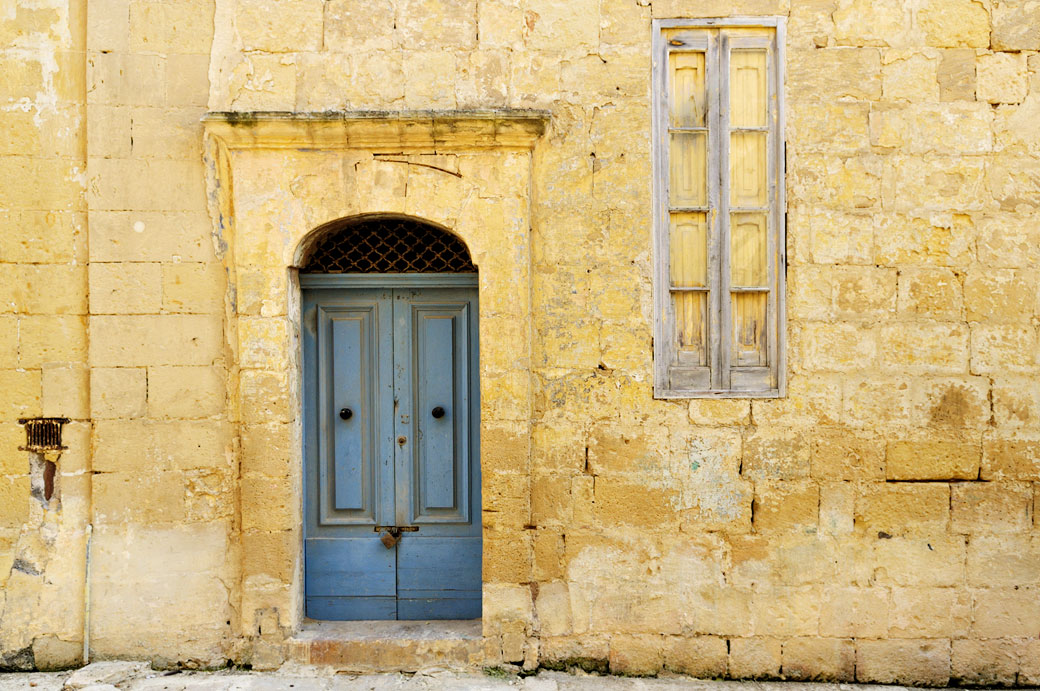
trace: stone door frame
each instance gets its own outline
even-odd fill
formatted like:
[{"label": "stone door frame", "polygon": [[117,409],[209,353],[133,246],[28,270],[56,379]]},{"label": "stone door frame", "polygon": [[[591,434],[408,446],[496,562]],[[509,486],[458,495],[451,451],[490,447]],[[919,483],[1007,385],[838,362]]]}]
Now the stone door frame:
[{"label": "stone door frame", "polygon": [[[515,545],[523,541],[522,526],[513,526],[517,500],[529,506],[531,382],[531,199],[532,149],[547,127],[546,111],[485,111],[480,112],[317,114],[257,113],[209,113],[204,119],[207,186],[215,247],[228,276],[224,326],[229,419],[236,434],[231,450],[240,471],[235,493],[238,534],[233,541],[240,576],[232,600],[238,613],[237,630],[245,638],[278,644],[299,629],[303,622],[301,365],[299,336],[300,290],[297,269],[305,247],[323,225],[338,218],[369,214],[401,214],[446,228],[464,240],[478,269],[480,306],[481,460],[483,523],[484,636],[499,636],[501,626],[489,613],[496,611],[494,584],[518,570],[530,572],[530,553],[517,555]],[[503,486],[524,488],[518,492],[500,492]]]}]

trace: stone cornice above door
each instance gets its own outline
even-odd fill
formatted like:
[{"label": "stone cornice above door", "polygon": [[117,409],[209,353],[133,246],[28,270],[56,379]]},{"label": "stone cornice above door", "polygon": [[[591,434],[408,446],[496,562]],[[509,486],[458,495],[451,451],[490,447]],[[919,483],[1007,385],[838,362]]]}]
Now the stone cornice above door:
[{"label": "stone cornice above door", "polygon": [[282,112],[210,112],[202,119],[207,133],[220,139],[228,149],[290,149],[313,148],[324,150],[362,149],[376,153],[469,151],[487,149],[530,149],[545,131],[550,118],[548,110],[503,110],[429,111],[357,111],[306,113]]}]

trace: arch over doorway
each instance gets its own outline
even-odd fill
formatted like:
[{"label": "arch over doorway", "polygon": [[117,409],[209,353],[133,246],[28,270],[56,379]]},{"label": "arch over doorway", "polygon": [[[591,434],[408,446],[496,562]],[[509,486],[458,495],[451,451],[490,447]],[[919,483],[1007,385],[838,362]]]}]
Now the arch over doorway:
[{"label": "arch over doorway", "polygon": [[476,273],[477,269],[463,240],[449,231],[427,221],[408,216],[392,214],[366,214],[337,220],[323,225],[310,234],[301,245],[298,265],[302,273]]}]

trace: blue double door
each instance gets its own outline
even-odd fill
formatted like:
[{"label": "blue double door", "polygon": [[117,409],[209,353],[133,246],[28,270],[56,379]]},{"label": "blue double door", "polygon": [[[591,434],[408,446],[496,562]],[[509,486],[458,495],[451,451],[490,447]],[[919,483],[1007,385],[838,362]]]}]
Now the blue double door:
[{"label": "blue double door", "polygon": [[450,619],[478,618],[481,613],[481,566],[477,322],[476,287],[397,287],[353,288],[323,287],[323,277],[303,276],[305,479],[304,523],[306,616],[323,620]]}]

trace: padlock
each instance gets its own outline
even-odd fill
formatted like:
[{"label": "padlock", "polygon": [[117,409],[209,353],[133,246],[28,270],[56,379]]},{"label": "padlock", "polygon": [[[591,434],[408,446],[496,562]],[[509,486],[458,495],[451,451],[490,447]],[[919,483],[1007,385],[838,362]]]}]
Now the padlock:
[{"label": "padlock", "polygon": [[388,549],[393,548],[400,540],[400,535],[396,535],[390,532],[387,532],[382,535],[380,539],[383,545]]}]

